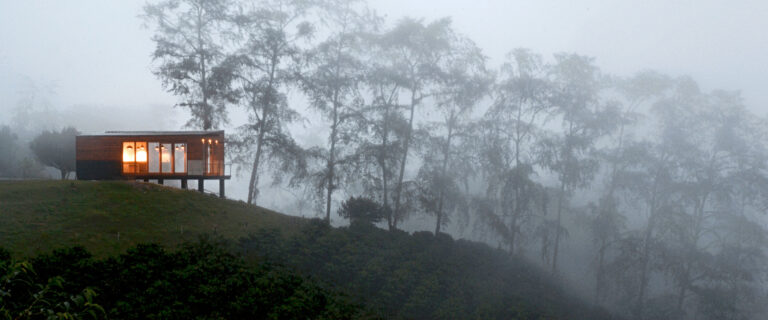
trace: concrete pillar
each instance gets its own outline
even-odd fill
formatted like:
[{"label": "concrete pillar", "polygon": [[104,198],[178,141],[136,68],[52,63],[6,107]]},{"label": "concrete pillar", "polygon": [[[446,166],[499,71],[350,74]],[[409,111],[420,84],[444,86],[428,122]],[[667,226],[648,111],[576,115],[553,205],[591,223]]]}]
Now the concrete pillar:
[{"label": "concrete pillar", "polygon": [[184,189],[188,189],[188,186],[187,179],[181,179],[181,188]]},{"label": "concrete pillar", "polygon": [[204,179],[198,179],[198,191],[202,193],[203,191],[204,193]]},{"label": "concrete pillar", "polygon": [[225,181],[224,179],[220,179],[219,181],[220,197],[221,198],[225,198]]}]

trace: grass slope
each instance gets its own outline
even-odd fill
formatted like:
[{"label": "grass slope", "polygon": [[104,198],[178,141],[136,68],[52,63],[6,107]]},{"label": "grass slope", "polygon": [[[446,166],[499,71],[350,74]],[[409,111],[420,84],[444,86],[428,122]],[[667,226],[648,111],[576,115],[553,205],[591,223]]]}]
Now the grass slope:
[{"label": "grass slope", "polygon": [[0,183],[0,245],[19,257],[30,257],[59,248],[81,245],[98,257],[114,256],[139,243],[153,242],[171,248],[204,234],[214,233],[232,239],[249,263],[280,264],[300,275],[320,280],[333,292],[345,292],[388,318],[413,319],[465,318],[470,319],[610,319],[614,317],[570,294],[537,267],[486,245],[462,240],[456,241],[444,234],[391,232],[369,226],[330,228],[321,222],[288,216],[246,204],[189,191],[149,184],[128,182],[17,181]]},{"label": "grass slope", "polygon": [[155,242],[172,248],[186,240],[194,240],[201,233],[216,233],[232,239],[240,238],[261,228],[278,228],[288,233],[295,232],[306,220],[288,216],[238,201],[223,200],[211,195],[202,195],[195,191],[183,190],[151,184],[118,181],[102,182],[76,181],[0,181],[0,245],[18,256],[32,256],[58,248],[80,244],[97,256],[102,256],[120,253],[138,243]]}]

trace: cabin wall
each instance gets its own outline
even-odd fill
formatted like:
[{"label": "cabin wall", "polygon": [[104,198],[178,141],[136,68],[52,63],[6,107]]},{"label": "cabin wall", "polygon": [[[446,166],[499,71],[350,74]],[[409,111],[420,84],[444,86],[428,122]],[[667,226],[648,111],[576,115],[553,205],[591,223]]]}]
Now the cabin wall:
[{"label": "cabin wall", "polygon": [[[223,163],[224,157],[224,134],[212,134],[203,136],[199,135],[119,136],[77,136],[76,141],[76,170],[78,179],[85,180],[107,180],[131,178],[135,178],[135,175],[123,175],[122,170],[122,143],[132,141],[168,143],[187,143],[187,173],[181,176],[188,175],[194,176],[203,175],[204,163],[204,150],[202,139],[214,141],[218,140],[219,144],[214,149],[211,160]],[[223,175],[223,171],[219,170],[216,175]],[[166,174],[170,176],[180,176],[179,174]]]}]

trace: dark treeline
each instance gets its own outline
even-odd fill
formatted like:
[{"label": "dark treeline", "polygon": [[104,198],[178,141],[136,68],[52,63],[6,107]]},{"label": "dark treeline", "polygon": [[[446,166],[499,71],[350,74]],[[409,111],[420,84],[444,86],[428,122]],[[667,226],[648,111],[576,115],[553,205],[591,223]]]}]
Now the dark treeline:
[{"label": "dark treeline", "polygon": [[[227,108],[241,108],[248,116],[228,142],[237,162],[250,173],[248,203],[257,203],[262,175],[270,173],[272,182],[311,191],[321,213],[329,223],[335,202],[350,195],[364,196],[380,203],[387,229],[396,231],[416,215],[434,216],[434,232],[471,230],[467,237],[492,243],[512,254],[533,258],[554,274],[576,277],[595,302],[632,318],[741,319],[765,316],[766,234],[761,218],[768,202],[766,122],[750,112],[737,92],[702,90],[693,79],[645,71],[625,78],[602,73],[592,58],[567,52],[545,57],[525,49],[513,49],[499,68],[491,67],[479,46],[453,29],[449,18],[432,21],[409,18],[387,21],[369,10],[363,2],[347,0],[268,0],[262,1],[188,0],[160,2],[146,7],[144,18],[154,31],[156,74],[192,115],[188,125],[208,130],[227,124]],[[323,146],[302,145],[291,137],[290,125],[307,119],[292,102],[303,99],[326,126]],[[589,263],[588,281],[574,266]]]}]

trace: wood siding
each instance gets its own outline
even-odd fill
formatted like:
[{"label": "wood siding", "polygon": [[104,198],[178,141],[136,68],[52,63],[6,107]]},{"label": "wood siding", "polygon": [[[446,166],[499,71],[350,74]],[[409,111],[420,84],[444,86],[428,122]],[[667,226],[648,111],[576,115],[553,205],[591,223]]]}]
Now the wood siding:
[{"label": "wood siding", "polygon": [[[224,164],[224,155],[225,142],[223,133],[213,133],[204,135],[197,134],[193,135],[104,135],[78,136],[76,140],[76,157],[78,177],[83,173],[83,179],[115,179],[115,174],[113,166],[122,164],[123,142],[136,142],[187,143],[187,164],[191,161],[198,161],[203,162],[204,156],[203,139],[207,142],[209,138],[214,146],[211,160],[218,164]],[[221,167],[208,175],[224,176],[223,165]],[[170,176],[184,176],[177,173],[166,173]],[[130,178],[135,175],[125,175]],[[218,145],[214,142],[218,140]],[[107,166],[111,169],[106,170]]]}]

